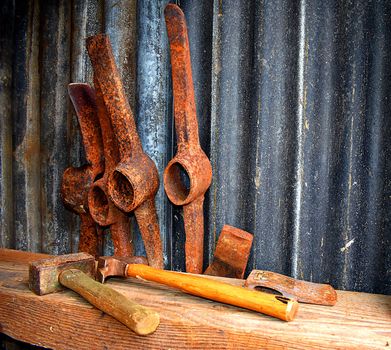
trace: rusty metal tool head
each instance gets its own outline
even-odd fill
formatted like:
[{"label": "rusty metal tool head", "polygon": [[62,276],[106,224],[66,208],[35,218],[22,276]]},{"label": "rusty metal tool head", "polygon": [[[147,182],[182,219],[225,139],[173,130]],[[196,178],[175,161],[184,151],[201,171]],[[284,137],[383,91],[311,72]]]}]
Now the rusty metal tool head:
[{"label": "rusty metal tool head", "polygon": [[211,163],[201,148],[199,141],[195,101],[191,67],[190,52],[185,16],[179,7],[174,4],[168,4],[164,11],[170,47],[172,72],[175,126],[177,137],[177,153],[167,166],[164,172],[164,185],[166,193],[171,202],[179,206],[183,206],[186,241],[185,245],[186,263],[186,272],[202,273],[203,265],[203,251],[204,229],[203,207],[204,195],[211,183],[212,177]]},{"label": "rusty metal tool head", "polygon": [[99,122],[96,111],[96,105],[95,94],[92,88],[86,84],[75,83],[69,85],[68,89],[69,95],[74,107],[79,122],[83,143],[88,164],[77,168],[71,166],[65,170],[63,175],[61,187],[61,193],[64,203],[81,218],[81,226],[79,244],[79,251],[83,251],[95,255],[100,255],[101,237],[90,215],[88,208],[88,191],[95,178],[102,173],[104,168],[103,151],[103,146]]},{"label": "rusty metal tool head", "polygon": [[102,136],[105,162],[105,170],[103,176],[95,181],[91,186],[88,195],[88,204],[91,216],[100,226],[110,226],[111,235],[114,247],[114,255],[121,256],[129,256],[133,255],[133,247],[132,240],[130,236],[131,230],[129,217],[117,208],[108,196],[107,189],[107,182],[110,175],[119,161],[119,156],[118,145],[112,129],[111,123],[104,104],[102,94],[96,79],[94,77],[96,96],[97,112],[100,123]]},{"label": "rusty metal tool head", "polygon": [[104,257],[100,257],[98,263],[97,277],[98,281],[104,282],[107,277],[113,276],[134,277],[166,285],[180,290],[186,293],[216,301],[249,309],[256,311],[288,321],[292,321],[298,311],[298,304],[296,300],[280,296],[252,291],[245,288],[236,286],[204,277],[190,274],[155,269],[149,266],[131,263],[128,258]]},{"label": "rusty metal tool head", "polygon": [[209,266],[205,271],[204,274],[209,275],[242,279],[244,275],[248,260],[253,240],[253,235],[245,231],[228,225],[224,225],[219,237],[212,263]]},{"label": "rusty metal tool head", "polygon": [[108,36],[100,34],[87,39],[87,48],[91,61],[96,81],[102,94],[104,105],[109,116],[118,145],[120,161],[110,175],[107,184],[108,193],[111,199],[117,207],[126,212],[134,211],[144,243],[149,263],[152,266],[163,268],[162,244],[154,199],[159,186],[159,179],[157,169],[154,163],[143,150],[136,128],[134,117],[125,94],[124,89],[115,62]]},{"label": "rusty metal tool head", "polygon": [[333,287],[327,284],[314,283],[296,279],[269,271],[257,270],[253,270],[245,282],[244,286],[248,288],[261,291],[284,296],[290,298],[295,298],[300,302],[313,304],[326,305],[335,305],[337,301],[337,294]]},{"label": "rusty metal tool head", "polygon": [[[93,256],[85,253],[79,253],[53,257],[37,261],[30,264],[29,269],[29,286],[32,291],[39,295],[44,295],[62,290],[64,286],[71,289],[79,294],[94,306],[115,318],[139,335],[147,335],[153,333],[156,329],[160,321],[159,315],[154,311],[137,304],[133,302],[120,293],[112,289],[97,282],[90,277],[94,275],[95,269],[95,261]],[[129,261],[140,261],[135,259]]]}]

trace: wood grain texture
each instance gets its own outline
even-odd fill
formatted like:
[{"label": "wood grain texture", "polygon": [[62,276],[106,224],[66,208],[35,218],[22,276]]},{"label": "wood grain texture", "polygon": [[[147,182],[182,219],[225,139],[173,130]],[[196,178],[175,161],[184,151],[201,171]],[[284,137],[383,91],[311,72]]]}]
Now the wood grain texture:
[{"label": "wood grain texture", "polygon": [[[27,289],[27,261],[34,260],[34,254],[17,252],[12,260],[12,252],[0,250],[0,328],[3,333],[19,340],[55,349],[121,349],[125,348],[140,349],[333,349],[387,349],[391,344],[391,296],[338,291],[338,302],[336,306],[330,307],[301,304],[297,319],[288,323],[250,311],[194,297],[166,287],[134,279],[121,280],[115,278],[107,283],[120,292],[145,306],[153,308],[160,313],[161,323],[156,332],[148,337],[137,336],[111,317],[94,308],[73,292],[69,291],[38,297]],[[231,280],[235,284],[242,284],[242,280]]]}]

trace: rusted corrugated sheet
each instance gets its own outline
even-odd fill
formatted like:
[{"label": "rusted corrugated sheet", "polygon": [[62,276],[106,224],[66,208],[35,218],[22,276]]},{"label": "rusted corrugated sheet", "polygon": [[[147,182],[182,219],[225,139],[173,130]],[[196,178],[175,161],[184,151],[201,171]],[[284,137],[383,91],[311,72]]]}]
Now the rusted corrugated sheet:
[{"label": "rusted corrugated sheet", "polygon": [[[166,266],[173,266],[173,256],[171,248],[172,241],[171,237],[172,229],[172,207],[165,194],[162,184],[163,171],[172,155],[172,103],[170,98],[171,94],[171,77],[168,73],[170,68],[169,61],[169,51],[163,15],[163,10],[167,0],[157,1],[138,0],[137,72],[136,119],[137,127],[144,149],[157,166],[160,179],[160,187],[155,199],[160,226],[160,231],[163,243],[164,259]],[[140,251],[140,244],[136,244],[137,250]]]},{"label": "rusted corrugated sheet", "polygon": [[[263,268],[314,281],[329,282],[338,288],[391,294],[390,218],[391,194],[391,164],[387,159],[391,154],[391,45],[391,4],[386,1],[259,1],[176,1],[184,10],[188,23],[201,145],[212,161],[213,181],[205,202],[205,266],[210,261],[219,233],[225,223],[254,233],[254,243],[248,269]],[[84,157],[76,121],[66,95],[67,82],[92,82],[91,68],[83,40],[91,34],[104,31],[110,35],[115,55],[131,105],[135,108],[137,126],[144,149],[157,164],[160,176],[175,150],[169,53],[162,11],[167,1],[40,1],[3,1],[2,16],[1,47],[6,54],[1,63],[0,109],[5,121],[1,126],[1,244],[5,246],[58,253],[77,249],[77,217],[64,208],[58,194],[61,173],[66,166],[83,164]],[[181,209],[171,205],[161,187],[157,197],[158,211],[167,267],[184,269],[184,233]],[[137,253],[143,253],[143,245],[134,226]],[[13,145],[12,160],[9,147]]]},{"label": "rusted corrugated sheet", "polygon": [[12,187],[12,93],[12,64],[15,6],[13,1],[5,1],[5,5],[1,7],[0,18],[0,51],[2,54],[0,62],[0,114],[1,118],[0,137],[0,229],[0,246],[9,246],[13,245],[13,210]]}]

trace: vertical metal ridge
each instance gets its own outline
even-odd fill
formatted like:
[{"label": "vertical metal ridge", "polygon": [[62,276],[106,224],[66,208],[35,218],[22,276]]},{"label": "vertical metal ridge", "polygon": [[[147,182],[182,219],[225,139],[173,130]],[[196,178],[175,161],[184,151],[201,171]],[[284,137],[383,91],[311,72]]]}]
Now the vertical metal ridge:
[{"label": "vertical metal ridge", "polygon": [[219,142],[218,120],[220,101],[220,94],[221,88],[220,84],[221,78],[221,51],[222,13],[222,3],[218,0],[213,0],[212,45],[211,89],[211,99],[210,144],[210,157],[212,168],[212,181],[208,195],[209,199],[208,204],[208,231],[209,231],[207,244],[209,248],[208,259],[209,264],[213,258],[214,250],[218,237],[217,230],[221,230],[223,224],[217,221],[218,217],[217,212],[218,200],[217,196],[219,188],[217,180],[217,151]]},{"label": "vertical metal ridge", "polygon": [[302,190],[304,171],[303,148],[303,127],[305,116],[306,95],[305,70],[306,59],[305,55],[306,45],[306,4],[305,0],[300,0],[299,23],[299,47],[298,70],[298,101],[297,105],[298,109],[297,114],[297,146],[298,148],[296,160],[296,175],[294,194],[294,215],[292,243],[292,261],[291,272],[292,276],[298,278],[299,276],[298,263],[300,248],[300,229],[302,198]]},{"label": "vertical metal ridge", "polygon": [[172,207],[165,194],[163,186],[163,170],[172,157],[172,127],[171,76],[169,50],[165,24],[163,16],[163,11],[167,1],[161,0],[152,3],[145,0],[138,0],[138,16],[139,20],[137,26],[138,35],[137,44],[137,78],[136,115],[139,134],[145,151],[153,160],[157,166],[159,174],[160,186],[155,200],[160,224],[160,231],[163,243],[164,263],[166,267],[171,268],[173,264],[172,257],[174,249],[172,245]]},{"label": "vertical metal ridge", "polygon": [[14,24],[15,12],[15,6],[14,2],[8,0],[3,3],[0,9],[0,51],[2,54],[2,59],[0,62],[0,113],[2,120],[0,130],[0,246],[10,248],[14,245],[13,228],[13,209],[12,162],[12,81],[13,51]]},{"label": "vertical metal ridge", "polygon": [[39,119],[39,94],[40,82],[38,69],[39,39],[39,20],[40,10],[38,1],[30,1],[27,6],[16,2],[15,17],[15,24],[19,23],[15,28],[13,86],[13,99],[12,103],[13,125],[13,157],[13,180],[14,222],[15,248],[24,250],[39,251],[41,247],[40,192],[40,158],[39,135],[40,126]]},{"label": "vertical metal ridge", "polygon": [[70,224],[75,218],[73,214],[65,210],[60,195],[60,187],[63,171],[69,164],[69,156],[67,151],[70,146],[68,142],[70,112],[67,86],[70,80],[70,55],[71,11],[70,2],[65,1],[46,3],[41,12],[41,44],[40,69],[41,75],[40,104],[41,178],[42,193],[41,198],[42,248],[45,253],[60,254],[71,250],[71,241],[69,235]]}]

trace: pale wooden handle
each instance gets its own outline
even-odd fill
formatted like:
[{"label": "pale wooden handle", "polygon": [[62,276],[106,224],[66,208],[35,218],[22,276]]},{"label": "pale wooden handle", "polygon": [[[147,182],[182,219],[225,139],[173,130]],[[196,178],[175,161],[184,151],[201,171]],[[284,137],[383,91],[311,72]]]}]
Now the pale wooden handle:
[{"label": "pale wooden handle", "polygon": [[298,311],[298,303],[296,300],[257,291],[250,290],[225,283],[208,279],[207,278],[170,271],[159,270],[145,265],[129,264],[127,270],[127,276],[132,277],[140,277],[145,280],[152,281],[179,289],[187,293],[201,297],[260,312],[287,321],[292,321]]},{"label": "pale wooden handle", "polygon": [[62,272],[59,277],[59,282],[66,287],[73,290],[79,294],[94,306],[115,318],[137,334],[140,335],[147,335],[153,333],[159,325],[160,319],[159,314],[154,311],[133,302],[120,293],[107,286],[95,281],[83,272],[76,269],[70,269]]}]

